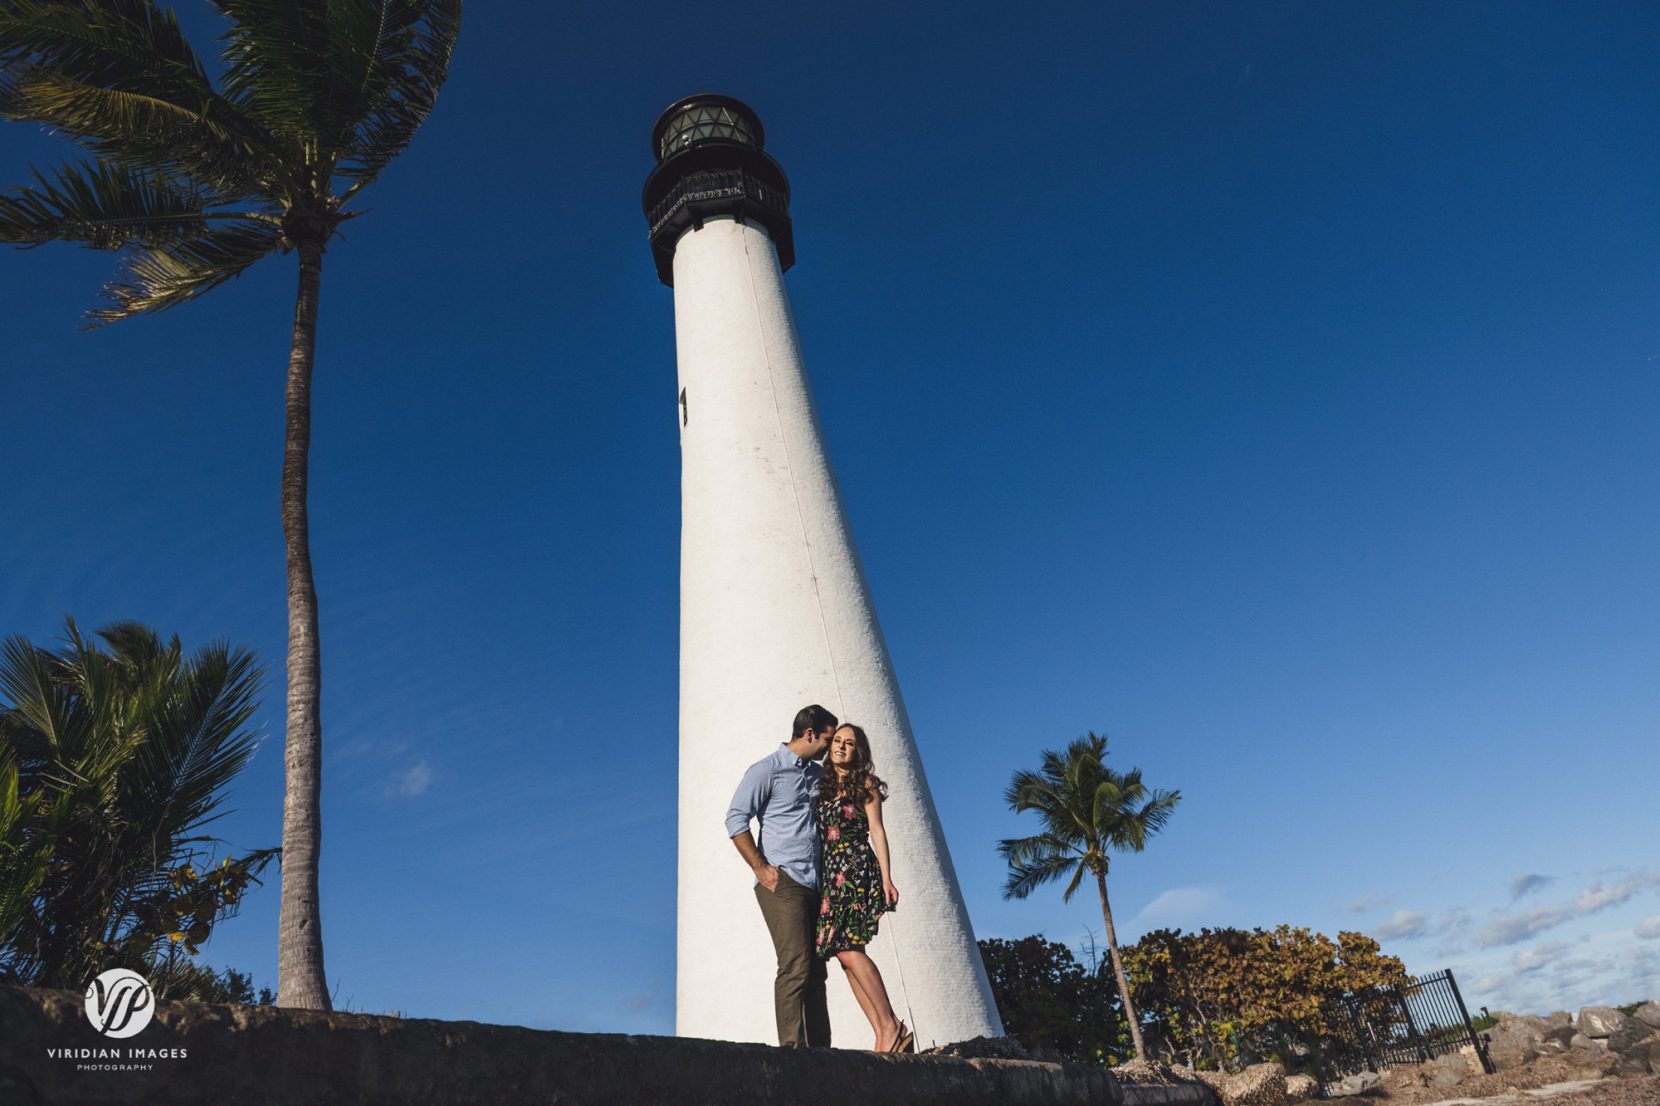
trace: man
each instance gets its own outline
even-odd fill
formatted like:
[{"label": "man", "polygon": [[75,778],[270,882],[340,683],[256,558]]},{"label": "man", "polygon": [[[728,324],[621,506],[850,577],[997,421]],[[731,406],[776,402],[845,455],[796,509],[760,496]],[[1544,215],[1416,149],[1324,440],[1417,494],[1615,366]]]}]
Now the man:
[{"label": "man", "polygon": [[[757,877],[755,892],[776,952],[775,1007],[779,1045],[789,1047],[828,1047],[831,1042],[825,987],[827,971],[815,950],[815,930],[820,899],[815,800],[824,758],[838,719],[821,705],[804,706],[794,719],[791,740],[747,770],[734,794],[726,819],[727,834]],[[750,820],[760,821],[759,843],[751,834]]]}]

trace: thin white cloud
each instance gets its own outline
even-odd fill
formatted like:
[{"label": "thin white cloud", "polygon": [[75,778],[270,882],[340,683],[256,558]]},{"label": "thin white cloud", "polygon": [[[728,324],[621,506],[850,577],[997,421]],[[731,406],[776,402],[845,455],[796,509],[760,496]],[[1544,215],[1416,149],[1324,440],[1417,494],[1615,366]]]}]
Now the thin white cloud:
[{"label": "thin white cloud", "polygon": [[405,797],[413,797],[421,795],[427,791],[433,779],[434,773],[430,765],[424,760],[420,760],[399,774],[394,783],[395,794]]},{"label": "thin white cloud", "polygon": [[1613,906],[1622,904],[1643,890],[1660,885],[1660,872],[1638,873],[1612,885],[1604,885],[1599,881],[1580,892],[1575,901],[1575,907],[1582,913],[1588,914]]},{"label": "thin white cloud", "polygon": [[1635,928],[1634,933],[1638,938],[1646,940],[1660,938],[1660,915],[1655,915],[1646,919]]},{"label": "thin white cloud", "polygon": [[1660,885],[1660,871],[1637,872],[1610,886],[1598,881],[1582,890],[1569,905],[1546,906],[1492,919],[1480,927],[1474,935],[1474,943],[1479,947],[1490,948],[1519,943],[1547,930],[1576,918],[1587,916],[1624,903],[1640,892]]},{"label": "thin white cloud", "polygon": [[1563,942],[1548,942],[1526,950],[1519,950],[1512,955],[1512,963],[1519,972],[1533,972],[1563,960],[1565,954],[1571,949]]},{"label": "thin white cloud", "polygon": [[1408,941],[1424,936],[1430,932],[1428,917],[1421,912],[1403,909],[1396,912],[1390,920],[1372,929],[1371,935],[1381,941]]},{"label": "thin white cloud", "polygon": [[1498,947],[1519,943],[1539,933],[1568,921],[1575,917],[1574,911],[1565,907],[1540,907],[1523,913],[1496,918],[1482,925],[1474,934],[1474,943],[1479,947]]},{"label": "thin white cloud", "polygon": [[1351,902],[1344,909],[1346,913],[1360,915],[1388,906],[1391,901],[1386,895],[1369,895]]},{"label": "thin white cloud", "polygon": [[1204,922],[1222,900],[1222,894],[1218,889],[1207,887],[1182,887],[1163,892],[1145,906],[1130,922],[1131,926],[1153,928]]},{"label": "thin white cloud", "polygon": [[1540,889],[1554,881],[1554,877],[1538,874],[1521,874],[1512,878],[1510,882],[1511,899],[1514,901],[1532,892]]}]

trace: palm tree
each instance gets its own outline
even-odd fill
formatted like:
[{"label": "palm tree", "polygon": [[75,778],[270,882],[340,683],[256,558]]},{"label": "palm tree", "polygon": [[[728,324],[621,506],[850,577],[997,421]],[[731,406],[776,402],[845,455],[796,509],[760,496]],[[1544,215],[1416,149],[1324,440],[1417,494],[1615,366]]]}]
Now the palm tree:
[{"label": "palm tree", "polygon": [[14,637],[0,644],[0,976],[29,986],[80,989],[100,971],[121,966],[140,971],[166,993],[178,982],[193,983],[202,971],[190,959],[218,921],[234,913],[247,887],[278,851],[270,848],[216,860],[208,846],[221,843],[201,830],[219,816],[227,787],[252,754],[256,737],[247,727],[263,675],[251,653],[216,642],[186,657],[176,636],[165,645],[153,631],[131,622],[100,631],[108,652],[83,638],[70,620],[64,649],[51,651]]},{"label": "palm tree", "polygon": [[26,246],[61,240],[122,252],[117,277],[104,290],[108,304],[88,313],[93,326],[184,303],[223,283],[272,252],[298,254],[298,287],[288,365],[280,511],[285,539],[289,628],[286,768],[279,937],[279,1004],[328,1010],[318,894],[321,744],[318,611],[308,539],[307,494],[312,374],[323,255],[359,194],[409,142],[434,105],[459,31],[461,0],[211,0],[228,23],[219,78],[210,77],[171,13],[149,0],[0,0],[0,116],[44,124],[74,139],[93,159],[34,173],[35,183],[0,197],[0,240]]},{"label": "palm tree", "polygon": [[1026,898],[1034,889],[1071,873],[1062,901],[1069,902],[1087,875],[1093,876],[1099,894],[1110,959],[1137,1058],[1144,1056],[1144,1042],[1118,947],[1107,889],[1110,851],[1141,852],[1148,838],[1162,828],[1180,799],[1180,791],[1151,791],[1144,786],[1138,768],[1121,775],[1105,765],[1107,738],[1092,733],[1069,744],[1064,754],[1045,750],[1041,771],[1017,770],[1004,796],[1013,812],[1036,811],[1043,821],[1043,832],[1033,836],[1000,841],[999,851],[1010,867],[1002,898]]}]

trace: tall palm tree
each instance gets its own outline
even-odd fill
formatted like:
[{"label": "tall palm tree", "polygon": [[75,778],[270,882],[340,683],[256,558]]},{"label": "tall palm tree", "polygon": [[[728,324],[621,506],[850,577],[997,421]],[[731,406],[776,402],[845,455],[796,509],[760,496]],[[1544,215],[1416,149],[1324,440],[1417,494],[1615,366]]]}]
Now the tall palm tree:
[{"label": "tall palm tree", "polygon": [[1044,831],[1034,836],[1000,841],[999,851],[1010,867],[1002,898],[1025,898],[1036,888],[1071,874],[1062,899],[1068,903],[1087,875],[1093,877],[1099,894],[1110,959],[1137,1058],[1145,1055],[1141,1030],[1118,947],[1107,887],[1111,851],[1138,852],[1164,825],[1180,799],[1180,791],[1151,791],[1143,785],[1139,768],[1120,775],[1105,764],[1107,738],[1092,733],[1069,744],[1064,754],[1045,750],[1041,771],[1017,770],[1004,796],[1014,812],[1036,811],[1041,817]]},{"label": "tall palm tree", "polygon": [[58,240],[122,252],[118,275],[104,290],[108,304],[88,314],[93,326],[184,303],[227,281],[273,251],[298,254],[298,288],[288,363],[280,512],[285,537],[289,626],[286,771],[279,940],[279,1004],[328,1010],[317,887],[320,840],[320,657],[317,604],[308,539],[307,496],[312,374],[323,255],[355,199],[407,145],[435,104],[459,30],[461,0],[210,0],[227,21],[221,74],[211,77],[171,14],[150,0],[0,0],[0,116],[44,124],[74,139],[93,158],[34,173],[35,183],[0,196],[0,240],[27,246]]},{"label": "tall palm tree", "polygon": [[228,786],[252,754],[256,737],[248,727],[263,674],[251,653],[216,642],[186,657],[176,636],[165,644],[152,630],[129,622],[99,632],[107,650],[83,638],[70,620],[64,649],[52,651],[15,637],[0,643],[0,976],[29,986],[80,989],[98,972],[120,966],[142,972],[165,992],[202,972],[179,953],[194,954],[219,920],[234,913],[246,888],[278,851],[272,848],[215,860],[204,827],[219,817]]}]

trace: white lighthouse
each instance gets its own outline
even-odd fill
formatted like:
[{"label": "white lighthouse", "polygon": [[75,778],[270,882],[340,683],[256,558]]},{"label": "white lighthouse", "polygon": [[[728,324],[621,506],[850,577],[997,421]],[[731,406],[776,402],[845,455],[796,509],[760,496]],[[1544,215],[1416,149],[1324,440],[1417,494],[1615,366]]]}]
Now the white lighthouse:
[{"label": "white lighthouse", "polygon": [[[776,1041],[773,1001],[774,951],[752,891],[754,881],[723,829],[726,807],[745,768],[786,741],[797,709],[816,702],[868,731],[877,772],[891,787],[884,811],[900,904],[867,950],[882,972],[895,1012],[917,1032],[917,1048],[1000,1034],[1002,1029],[896,679],[819,431],[782,274],[794,261],[788,181],[764,148],[762,125],[752,109],[726,96],[699,95],[675,103],[659,117],[651,137],[658,164],[645,184],[644,202],[659,278],[674,289],[682,465],[677,1034],[757,1043]],[[827,980],[833,1040],[840,1047],[869,1048],[871,1032],[837,964]]]}]

